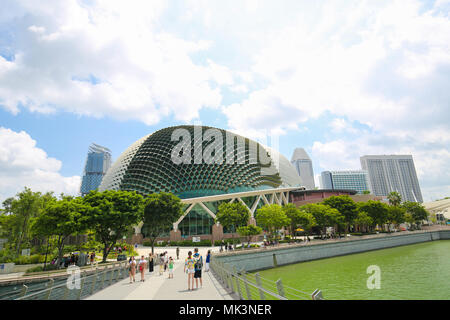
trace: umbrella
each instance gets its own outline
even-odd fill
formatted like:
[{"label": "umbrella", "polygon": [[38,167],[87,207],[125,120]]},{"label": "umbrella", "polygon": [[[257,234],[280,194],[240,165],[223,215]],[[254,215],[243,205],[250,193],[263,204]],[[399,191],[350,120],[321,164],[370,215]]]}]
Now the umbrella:
[{"label": "umbrella", "polygon": [[300,228],[299,228],[294,231],[300,231],[298,232],[303,231],[305,230],[301,228]]}]

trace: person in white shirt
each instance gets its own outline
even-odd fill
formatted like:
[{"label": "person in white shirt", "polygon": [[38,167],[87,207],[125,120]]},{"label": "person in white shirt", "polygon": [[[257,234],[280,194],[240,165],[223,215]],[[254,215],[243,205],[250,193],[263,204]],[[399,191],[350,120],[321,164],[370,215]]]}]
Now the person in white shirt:
[{"label": "person in white shirt", "polygon": [[139,263],[139,270],[141,275],[141,279],[140,281],[144,282],[145,280],[144,276],[145,272],[146,265],[146,261],[144,257],[144,255],[142,255],[140,260]]}]

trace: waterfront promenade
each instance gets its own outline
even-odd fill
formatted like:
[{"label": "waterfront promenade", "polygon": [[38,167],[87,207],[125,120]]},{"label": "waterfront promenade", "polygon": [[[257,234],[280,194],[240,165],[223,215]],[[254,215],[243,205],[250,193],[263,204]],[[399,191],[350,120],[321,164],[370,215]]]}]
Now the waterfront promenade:
[{"label": "waterfront promenade", "polygon": [[[174,275],[173,279],[168,279],[168,271],[164,272],[162,276],[159,275],[159,266],[155,266],[155,271],[151,274],[147,270],[145,273],[145,282],[140,282],[140,274],[136,273],[136,282],[132,283],[129,282],[129,277],[86,298],[86,300],[233,300],[233,298],[223,287],[212,274],[211,272],[202,272],[203,287],[192,291],[187,291],[187,275],[183,272],[184,266],[184,261],[187,256],[187,252],[191,249],[180,248],[180,259],[176,260],[175,248],[156,248],[155,253],[159,253],[165,251],[174,258]],[[138,252],[146,257],[152,249],[147,247],[138,248]],[[204,259],[206,258],[206,253],[208,249],[198,248]]]}]

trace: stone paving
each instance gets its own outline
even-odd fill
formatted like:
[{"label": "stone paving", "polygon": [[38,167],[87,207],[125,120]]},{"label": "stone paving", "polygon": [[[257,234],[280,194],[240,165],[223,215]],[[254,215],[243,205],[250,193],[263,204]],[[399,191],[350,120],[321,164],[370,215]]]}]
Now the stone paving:
[{"label": "stone paving", "polygon": [[[193,251],[193,248],[180,248],[180,259],[176,260],[176,248],[155,248],[156,254],[166,251],[174,258],[174,275],[173,279],[168,279],[168,271],[164,272],[160,277],[159,272],[159,266],[156,266],[153,273],[149,273],[148,269],[145,273],[145,282],[140,282],[140,272],[135,275],[136,282],[130,283],[129,277],[109,287],[102,290],[85,299],[88,300],[231,300],[233,299],[212,274],[211,272],[202,271],[203,286],[199,288],[192,291],[187,291],[187,275],[183,272],[185,259],[188,251]],[[152,248],[145,247],[138,247],[139,254],[147,257]],[[207,250],[219,251],[217,247],[215,248],[199,248],[199,251],[205,260]]]}]

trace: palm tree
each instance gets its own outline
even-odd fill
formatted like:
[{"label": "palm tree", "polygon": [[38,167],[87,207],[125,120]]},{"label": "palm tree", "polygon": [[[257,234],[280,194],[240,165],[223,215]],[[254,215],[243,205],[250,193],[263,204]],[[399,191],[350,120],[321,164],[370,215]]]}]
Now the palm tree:
[{"label": "palm tree", "polygon": [[389,201],[389,204],[393,206],[399,206],[401,203],[401,196],[398,192],[394,191],[392,193],[391,191],[387,197]]}]

